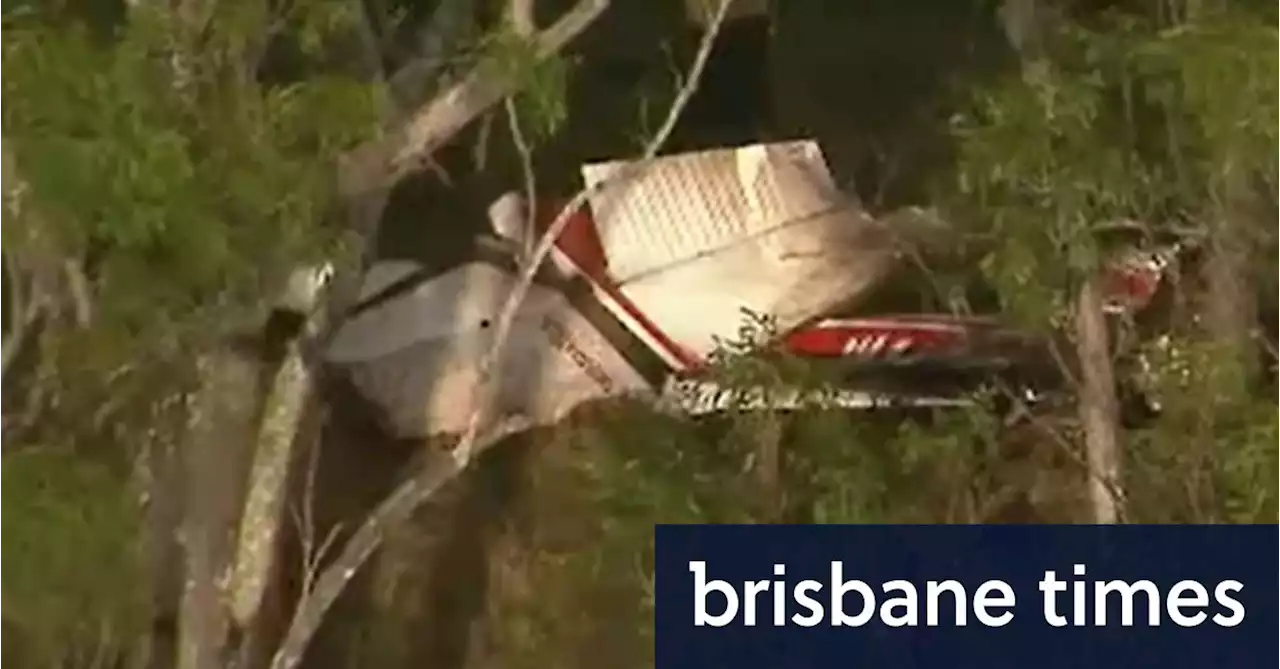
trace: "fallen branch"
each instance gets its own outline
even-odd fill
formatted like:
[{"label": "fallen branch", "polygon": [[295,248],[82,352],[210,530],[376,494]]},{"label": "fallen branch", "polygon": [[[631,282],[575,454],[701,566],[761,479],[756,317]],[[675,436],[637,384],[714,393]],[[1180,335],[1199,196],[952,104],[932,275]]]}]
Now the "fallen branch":
[{"label": "fallen branch", "polygon": [[[408,519],[415,510],[467,467],[475,455],[528,426],[526,421],[501,421],[478,439],[483,424],[488,418],[482,410],[491,403],[483,401],[472,405],[482,407],[473,413],[466,430],[452,453],[431,459],[418,473],[395,489],[365,520],[332,563],[317,579],[313,590],[303,593],[285,637],[272,661],[272,669],[292,669],[298,665],[306,648],[325,615],[349,582],[382,542],[386,529]],[[734,0],[722,0],[714,19],[709,23],[693,65],[662,126],[646,146],[641,159],[618,171],[613,177],[581,191],[561,210],[523,266],[514,288],[500,312],[494,344],[480,365],[480,378],[475,391],[479,398],[488,398],[492,392],[493,370],[501,356],[517,311],[532,283],[535,273],[574,214],[597,192],[626,184],[645,169],[666,141],[695,91],[727,11]],[[569,27],[586,16],[593,18],[607,3],[600,0],[588,0],[570,12],[578,17],[566,17],[539,37],[539,52],[555,43],[556,36],[547,37],[548,33],[571,35]],[[427,146],[439,130],[428,128],[416,141],[415,146]],[[481,84],[463,82],[474,94]],[[494,83],[489,81],[485,94],[493,94]],[[410,155],[415,149],[410,145],[400,155]],[[448,99],[439,104],[447,108],[452,104]],[[432,113],[429,109],[421,118],[429,118]]]}]

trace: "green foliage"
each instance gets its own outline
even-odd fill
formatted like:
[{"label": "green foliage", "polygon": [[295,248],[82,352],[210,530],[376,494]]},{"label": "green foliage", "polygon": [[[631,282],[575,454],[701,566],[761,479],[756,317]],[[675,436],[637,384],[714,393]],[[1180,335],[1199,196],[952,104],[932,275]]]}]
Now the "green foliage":
[{"label": "green foliage", "polygon": [[[1057,328],[1079,282],[1108,252],[1089,230],[1099,224],[1124,218],[1142,221],[1154,231],[1187,223],[1211,230],[1230,221],[1229,234],[1246,242],[1259,265],[1275,242],[1274,213],[1264,210],[1276,187],[1277,69],[1275,20],[1264,21],[1230,4],[1170,28],[1141,18],[1109,19],[1090,29],[1061,25],[1049,44],[1049,59],[1028,63],[1021,75],[979,92],[973,109],[953,121],[960,154],[952,210],[969,228],[991,241],[981,268],[995,284],[1008,311],[1030,328]],[[1275,405],[1254,398],[1236,354],[1204,339],[1196,324],[1174,318],[1157,347],[1148,346],[1155,394],[1163,400],[1166,416],[1152,428],[1129,431],[1126,479],[1132,519],[1169,522],[1274,520],[1275,476],[1276,450],[1267,437],[1275,431]],[[1261,292],[1273,291],[1269,272],[1258,271]],[[1132,339],[1121,324],[1120,340]]]},{"label": "green foliage", "polygon": [[[771,522],[761,497],[778,493],[761,485],[759,451],[765,426],[779,426],[784,519],[793,522],[851,523],[970,522],[981,519],[995,490],[996,420],[986,411],[943,413],[904,421],[902,414],[807,410],[785,415],[733,410],[695,422],[660,413],[640,404],[623,403],[594,410],[555,431],[542,445],[508,535],[508,545],[493,557],[487,657],[502,667],[651,667],[653,638],[652,560],[654,524]],[[760,316],[746,313],[739,337],[719,343],[711,376],[744,394],[799,388],[819,397],[825,381],[795,360],[787,360],[762,345],[770,339],[774,324]]]},{"label": "green foliage", "polygon": [[537,53],[536,45],[506,27],[485,37],[478,47],[480,63],[501,77],[518,83],[515,100],[522,125],[528,128],[531,143],[539,143],[545,141],[557,132],[568,118],[567,98],[571,61],[566,57],[557,53],[544,58]]},{"label": "green foliage", "polygon": [[370,134],[376,119],[376,96],[369,87],[343,78],[316,77],[271,89],[236,75],[241,68],[253,66],[246,32],[259,29],[264,18],[231,11],[229,16],[220,15],[208,43],[196,52],[173,51],[171,23],[143,12],[109,45],[89,38],[83,30],[32,22],[6,28],[4,71],[4,131],[31,203],[60,252],[70,257],[101,251],[101,308],[137,328],[168,317],[178,320],[233,304],[251,304],[286,264],[333,252],[337,237],[320,224],[333,200],[333,159]]},{"label": "green foliage", "polygon": [[42,7],[4,15],[3,124],[6,160],[5,254],[33,272],[67,263],[83,267],[93,309],[88,328],[65,327],[56,319],[38,333],[30,360],[6,373],[4,483],[6,632],[12,630],[22,666],[85,666],[143,648],[149,629],[150,586],[137,562],[142,545],[140,501],[128,489],[135,458],[151,445],[166,447],[179,437],[185,396],[191,385],[191,351],[259,316],[266,297],[296,264],[342,253],[342,237],[329,221],[335,200],[335,159],[378,129],[380,91],[348,77],[315,73],[283,83],[260,83],[266,37],[281,28],[300,41],[327,40],[345,25],[335,5],[307,0],[291,4],[299,23],[274,26],[264,3],[216,3],[205,28],[193,34],[164,4],[140,4],[117,26],[83,26]]},{"label": "green foliage", "polygon": [[143,576],[137,529],[139,518],[136,502],[114,473],[65,449],[40,448],[6,456],[3,469],[4,577],[4,626],[14,644],[6,644],[5,656],[26,667],[89,666],[92,661],[108,662],[134,650],[148,623],[146,590],[137,587]]},{"label": "green foliage", "polygon": [[[352,27],[356,5],[306,0],[279,24],[306,63],[288,84],[261,84],[251,75],[269,17],[260,3],[219,3],[209,30],[193,37],[162,12],[140,11],[111,38],[28,15],[5,14],[3,131],[25,189],[19,209],[5,212],[4,241],[15,254],[51,250],[60,259],[96,254],[97,319],[90,331],[51,334],[30,383],[44,389],[41,427],[27,438],[31,452],[5,458],[7,539],[6,628],[21,637],[23,666],[53,665],[97,649],[109,655],[132,646],[144,631],[146,591],[139,568],[138,511],[120,468],[144,442],[172,437],[189,379],[179,360],[190,344],[254,308],[279,269],[335,251],[340,237],[324,223],[333,204],[332,161],[375,132],[382,92],[331,71],[324,52]],[[1034,432],[1028,451],[1053,450],[1053,460],[1022,457],[989,407],[912,415],[807,409],[784,415],[736,410],[695,423],[622,403],[582,416],[543,444],[503,550],[495,557],[488,649],[498,667],[652,665],[652,529],[655,523],[750,523],[776,520],[758,500],[777,495],[787,521],[846,523],[999,521],[1004,503],[1022,494],[1050,508],[1082,487],[1070,429]],[[976,95],[973,107],[953,120],[959,163],[949,198],[950,217],[990,244],[981,265],[1011,316],[1029,329],[1052,330],[1079,282],[1106,254],[1091,231],[1100,222],[1123,217],[1163,223],[1224,212],[1242,173],[1274,189],[1276,182],[1275,23],[1227,11],[1170,30],[1136,19],[1089,28],[1061,25],[1046,59]],[[1240,395],[1238,374],[1204,338],[1176,331],[1167,347],[1152,351],[1154,385],[1167,405],[1164,420],[1126,435],[1125,483],[1130,521],[1275,521],[1278,417],[1273,404]],[[504,29],[481,41],[467,57],[520,84],[519,113],[534,142],[544,141],[566,122],[569,60],[538,57],[529,41]],[[740,334],[714,354],[713,378],[750,395],[799,388],[818,398],[831,382],[809,365],[767,347],[776,330],[770,319],[748,313]],[[779,491],[759,477],[765,446],[781,450]],[[398,651],[384,627],[370,638],[374,653]],[[1263,240],[1275,237],[1268,220],[1253,227]],[[34,445],[75,443],[75,452]],[[1078,520],[1070,509],[1044,519]]]},{"label": "green foliage", "polygon": [[1147,214],[1136,195],[1144,171],[1119,142],[1115,128],[1104,118],[1109,83],[1098,69],[1075,73],[1056,61],[1031,65],[1025,78],[977,96],[976,110],[954,120],[960,155],[958,186],[965,222],[993,241],[992,249],[980,266],[1000,291],[1008,311],[1026,325],[1045,328],[1082,276],[1098,269],[1098,250],[1089,231],[1097,222]]}]

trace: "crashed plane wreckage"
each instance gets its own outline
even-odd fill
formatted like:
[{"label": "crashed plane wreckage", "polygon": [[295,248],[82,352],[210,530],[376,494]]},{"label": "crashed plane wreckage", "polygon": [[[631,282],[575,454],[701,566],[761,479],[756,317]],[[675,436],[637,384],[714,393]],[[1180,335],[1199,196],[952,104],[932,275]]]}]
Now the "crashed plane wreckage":
[{"label": "crashed plane wreckage", "polygon": [[[519,309],[495,377],[494,419],[521,419],[541,427],[556,423],[585,402],[626,395],[645,397],[669,409],[697,415],[733,407],[787,409],[812,400],[796,392],[742,399],[701,375],[718,343],[739,337],[744,311],[769,316],[784,350],[803,357],[863,361],[959,359],[979,341],[997,347],[1023,347],[1026,339],[987,320],[931,315],[836,318],[836,314],[883,282],[902,260],[902,240],[890,226],[867,215],[836,188],[817,143],[798,140],[667,156],[653,160],[633,177],[598,190],[572,218]],[[525,208],[517,195],[507,194],[489,208],[494,237],[478,241],[474,255],[424,279],[419,265],[400,261],[376,263],[366,275],[357,306],[335,334],[324,353],[328,363],[347,371],[361,392],[384,411],[389,430],[399,437],[414,438],[462,432],[472,412],[480,362],[493,343],[499,309],[517,284],[520,225]],[[817,399],[828,407],[865,408],[885,405],[952,406],[967,404],[966,393],[922,393],[907,387],[887,391],[853,382]],[[1148,300],[1162,270],[1136,266],[1122,289]],[[599,186],[629,164],[621,161],[586,165],[581,172],[587,187]]]}]

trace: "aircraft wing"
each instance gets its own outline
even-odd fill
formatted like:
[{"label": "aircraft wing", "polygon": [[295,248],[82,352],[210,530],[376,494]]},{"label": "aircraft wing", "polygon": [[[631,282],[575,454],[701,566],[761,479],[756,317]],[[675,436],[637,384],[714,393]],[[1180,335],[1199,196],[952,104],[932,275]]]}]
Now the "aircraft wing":
[{"label": "aircraft wing", "polygon": [[[817,143],[796,141],[690,153],[655,159],[631,179],[594,196],[589,204],[610,277],[620,293],[672,340],[695,355],[704,356],[714,350],[716,338],[735,339],[743,323],[743,310],[772,315],[783,332],[849,301],[885,276],[895,260],[892,235],[836,189]],[[628,165],[623,161],[585,165],[582,176],[589,187],[597,185]]]}]

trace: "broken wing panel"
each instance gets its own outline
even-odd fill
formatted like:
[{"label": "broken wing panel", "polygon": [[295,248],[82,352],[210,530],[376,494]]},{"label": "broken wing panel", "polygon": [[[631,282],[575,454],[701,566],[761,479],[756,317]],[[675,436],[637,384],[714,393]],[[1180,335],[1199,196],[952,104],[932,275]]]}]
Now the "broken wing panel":
[{"label": "broken wing panel", "polygon": [[[514,278],[497,267],[481,263],[467,263],[427,281],[405,295],[365,312],[343,326],[327,351],[328,359],[348,369],[362,394],[382,409],[392,432],[404,439],[462,432],[476,407],[474,390],[480,377],[480,364],[492,344],[498,311],[514,286]],[[538,285],[532,287],[516,316],[504,355],[493,377],[497,390],[492,416],[497,419],[521,417],[543,427],[559,421],[576,407],[593,400],[646,391],[649,386],[627,362],[562,295]]]}]

